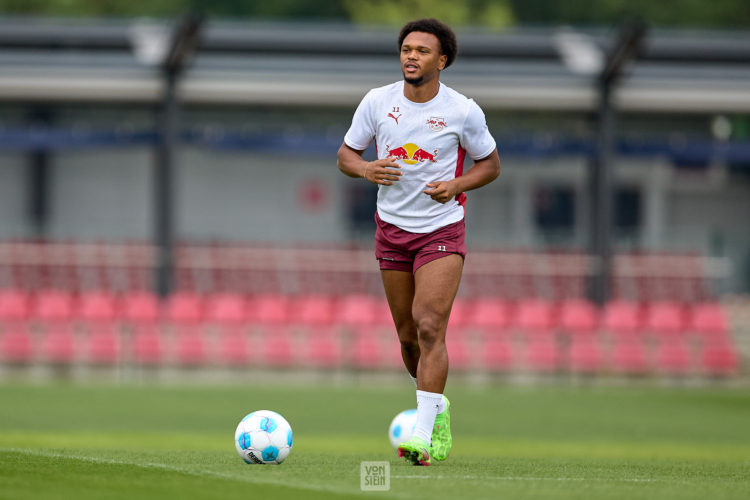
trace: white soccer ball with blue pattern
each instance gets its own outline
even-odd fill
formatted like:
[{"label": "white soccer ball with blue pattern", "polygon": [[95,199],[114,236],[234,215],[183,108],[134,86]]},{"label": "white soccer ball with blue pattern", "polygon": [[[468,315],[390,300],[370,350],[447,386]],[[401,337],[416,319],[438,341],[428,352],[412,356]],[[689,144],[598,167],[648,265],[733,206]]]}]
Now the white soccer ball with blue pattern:
[{"label": "white soccer ball with blue pattern", "polygon": [[291,426],[285,418],[276,412],[268,410],[260,410],[251,413],[244,417],[237,427],[235,434],[235,443],[236,449],[241,458],[248,464],[272,464],[277,465],[283,462],[288,456],[291,450],[293,442],[293,436]]},{"label": "white soccer ball with blue pattern", "polygon": [[417,421],[417,409],[409,409],[401,412],[395,416],[390,425],[389,430],[389,439],[395,450],[401,444],[412,438]]}]

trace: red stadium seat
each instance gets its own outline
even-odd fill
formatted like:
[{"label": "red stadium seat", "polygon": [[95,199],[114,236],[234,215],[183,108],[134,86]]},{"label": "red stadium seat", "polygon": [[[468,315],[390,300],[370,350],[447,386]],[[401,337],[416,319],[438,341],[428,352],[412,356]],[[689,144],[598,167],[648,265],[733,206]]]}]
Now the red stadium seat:
[{"label": "red stadium seat", "polygon": [[340,365],[343,359],[341,343],[339,338],[331,329],[321,328],[319,329],[312,329],[308,331],[305,340],[305,363],[311,366],[322,368],[334,368]]},{"label": "red stadium seat", "polygon": [[689,349],[684,338],[676,337],[662,337],[657,344],[655,355],[655,365],[657,370],[662,373],[672,375],[686,375],[690,370],[691,362]]},{"label": "red stadium seat", "polygon": [[74,313],[76,318],[88,322],[97,322],[112,323],[119,315],[116,297],[108,293],[102,292],[88,292],[80,295],[77,301],[77,306]]},{"label": "red stadium seat", "polygon": [[192,366],[200,365],[205,363],[207,359],[207,349],[205,340],[200,330],[195,328],[190,328],[178,336],[176,340],[176,359],[181,365]]},{"label": "red stadium seat", "polygon": [[299,324],[311,326],[317,326],[330,325],[334,322],[335,302],[331,296],[317,295],[304,295],[294,299],[291,304],[292,321]]},{"label": "red stadium seat", "polygon": [[472,359],[470,354],[469,339],[466,335],[456,334],[461,330],[454,330],[454,332],[448,332],[446,339],[446,346],[448,353],[449,362],[451,369],[455,369],[460,371],[465,370],[470,367]]},{"label": "red stadium seat", "polygon": [[30,306],[28,294],[19,290],[2,290],[0,293],[0,322],[11,322],[24,321],[29,318],[30,310]]},{"label": "red stadium seat", "polygon": [[336,313],[336,320],[339,324],[347,326],[370,326],[374,324],[376,320],[377,307],[378,301],[373,297],[369,295],[350,295],[343,297],[340,301]]},{"label": "red stadium seat", "polygon": [[160,306],[158,297],[152,293],[148,292],[133,292],[124,296],[123,301],[122,318],[126,321],[132,324],[139,324],[143,325],[155,323],[159,319],[160,313]]},{"label": "red stadium seat", "polygon": [[85,335],[90,336],[102,332],[114,332],[119,335],[122,326],[118,320],[114,320],[112,321],[93,321],[80,324],[81,330]]},{"label": "red stadium seat", "polygon": [[553,315],[553,308],[551,303],[544,301],[531,299],[519,302],[517,307],[516,326],[525,332],[532,333],[549,333],[554,330]]},{"label": "red stadium seat", "polygon": [[583,374],[596,374],[603,368],[603,354],[598,339],[593,336],[579,336],[573,338],[568,349],[568,362],[570,371],[574,373]]},{"label": "red stadium seat", "polygon": [[69,364],[73,362],[76,356],[75,337],[73,331],[68,326],[56,325],[46,325],[40,343],[40,352],[43,360],[47,362],[59,364]]},{"label": "red stadium seat", "polygon": [[260,352],[259,361],[263,364],[274,367],[286,367],[292,365],[295,360],[295,350],[293,338],[285,326],[267,326],[261,329],[258,347]]},{"label": "red stadium seat", "polygon": [[507,328],[511,321],[511,311],[509,305],[505,300],[498,298],[483,298],[477,300],[474,305],[473,312],[472,324],[485,329],[500,330]]},{"label": "red stadium seat", "polygon": [[560,305],[560,314],[558,322],[560,328],[573,336],[588,335],[592,334],[598,328],[598,313],[595,305],[586,300],[579,299],[563,301]]},{"label": "red stadium seat", "polygon": [[68,322],[72,318],[73,312],[73,296],[66,292],[49,290],[38,293],[34,299],[32,312],[35,318],[47,322]]},{"label": "red stadium seat", "polygon": [[251,354],[245,332],[242,328],[231,328],[220,332],[219,341],[219,358],[222,363],[232,366],[240,366],[245,365],[251,360]]},{"label": "red stadium seat", "polygon": [[279,325],[288,323],[290,319],[290,308],[289,300],[286,296],[280,295],[261,295],[255,297],[251,311],[251,320],[256,321],[261,324],[270,325]]},{"label": "red stadium seat", "polygon": [[613,301],[606,304],[602,315],[602,328],[606,331],[613,334],[617,337],[631,337],[636,335],[641,328],[640,313],[638,305],[634,303],[625,301]]},{"label": "red stadium seat", "polygon": [[683,309],[681,305],[673,302],[656,302],[648,305],[646,311],[644,328],[648,331],[658,336],[668,335],[673,336],[682,334],[684,330],[684,320]]},{"label": "red stadium seat", "polygon": [[400,345],[399,343],[387,343],[383,348],[383,355],[381,361],[381,365],[384,369],[393,370],[404,370],[405,368]]},{"label": "red stadium seat", "polygon": [[121,347],[120,335],[116,328],[109,328],[111,329],[97,331],[87,336],[85,349],[87,361],[94,364],[107,365],[112,365],[116,364],[120,361]]},{"label": "red stadium seat", "polygon": [[17,323],[12,325],[6,324],[4,331],[0,335],[0,355],[3,361],[10,363],[28,363],[32,361],[34,356],[34,348],[33,337],[26,324],[22,323]]},{"label": "red stadium seat", "polygon": [[480,355],[481,361],[485,369],[492,372],[508,371],[512,368],[513,362],[513,347],[506,335],[502,334],[491,335],[483,335],[483,341],[481,346]]},{"label": "red stadium seat", "polygon": [[472,304],[466,299],[458,297],[454,300],[449,320],[449,329],[454,328],[461,328],[470,324],[473,315]]},{"label": "red stadium seat", "polygon": [[133,352],[134,360],[137,364],[148,365],[158,365],[164,361],[164,352],[163,341],[160,334],[157,329],[149,325],[141,325],[137,327],[133,337]]},{"label": "red stadium seat", "polygon": [[392,328],[394,324],[393,321],[389,305],[385,297],[376,300],[375,308],[376,306],[375,324],[381,326]]},{"label": "red stadium seat", "polygon": [[242,324],[246,319],[246,312],[247,303],[243,296],[235,294],[219,294],[210,296],[206,299],[205,310],[205,320],[209,322],[221,324]]},{"label": "red stadium seat", "polygon": [[536,337],[531,339],[526,346],[525,352],[526,358],[526,367],[532,371],[548,373],[556,371],[559,367],[560,363],[560,352],[554,338],[542,337]]},{"label": "red stadium seat", "polygon": [[381,360],[381,367],[389,369],[404,369],[404,364],[401,352],[401,345],[393,326],[385,328],[376,328],[373,330],[375,335],[379,337],[380,348],[382,353]]},{"label": "red stadium seat", "polygon": [[624,338],[616,341],[613,346],[612,351],[611,365],[613,370],[619,373],[635,375],[647,373],[648,367],[647,353],[641,340],[636,338]]},{"label": "red stadium seat", "polygon": [[736,374],[739,367],[739,359],[737,353],[732,345],[727,342],[719,342],[717,343],[708,343],[702,346],[700,354],[700,363],[701,367],[706,374],[714,376],[731,376]]},{"label": "red stadium seat", "polygon": [[378,368],[381,363],[381,348],[376,335],[372,328],[355,332],[351,347],[351,362],[355,367],[363,369],[371,369]]},{"label": "red stadium seat", "polygon": [[721,305],[715,302],[707,302],[694,305],[690,312],[689,319],[688,329],[708,341],[714,340],[719,341],[728,340],[729,324],[724,310]]},{"label": "red stadium seat", "polygon": [[188,292],[177,292],[169,296],[166,301],[165,307],[166,319],[173,323],[181,325],[194,325],[200,323],[203,319],[203,309],[204,305],[202,296]]}]

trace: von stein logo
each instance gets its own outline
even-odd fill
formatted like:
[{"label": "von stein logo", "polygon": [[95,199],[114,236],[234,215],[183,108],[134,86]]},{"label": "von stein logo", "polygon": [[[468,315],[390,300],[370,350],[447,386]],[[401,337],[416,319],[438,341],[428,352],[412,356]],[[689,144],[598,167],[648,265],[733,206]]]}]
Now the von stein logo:
[{"label": "von stein logo", "polygon": [[363,491],[390,491],[390,463],[387,461],[362,461],[360,471],[360,489]]},{"label": "von stein logo", "polygon": [[413,165],[427,161],[436,162],[437,150],[433,150],[433,153],[430,153],[413,143],[407,143],[400,147],[392,149],[386,144],[386,148],[388,157],[402,160],[407,164]]},{"label": "von stein logo", "polygon": [[438,117],[432,116],[426,122],[429,126],[432,131],[439,131],[446,127],[447,127],[447,123],[443,117]]}]

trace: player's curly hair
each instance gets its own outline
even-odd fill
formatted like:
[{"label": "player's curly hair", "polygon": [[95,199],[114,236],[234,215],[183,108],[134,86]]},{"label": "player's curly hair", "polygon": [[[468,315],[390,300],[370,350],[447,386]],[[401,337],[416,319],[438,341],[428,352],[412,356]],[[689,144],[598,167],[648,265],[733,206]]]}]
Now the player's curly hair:
[{"label": "player's curly hair", "polygon": [[441,54],[447,56],[445,68],[449,67],[455,59],[457,54],[458,49],[456,37],[452,29],[447,25],[433,18],[427,18],[408,22],[401,30],[398,40],[398,48],[400,49],[406,36],[412,32],[423,32],[432,34],[438,38],[441,46]]}]

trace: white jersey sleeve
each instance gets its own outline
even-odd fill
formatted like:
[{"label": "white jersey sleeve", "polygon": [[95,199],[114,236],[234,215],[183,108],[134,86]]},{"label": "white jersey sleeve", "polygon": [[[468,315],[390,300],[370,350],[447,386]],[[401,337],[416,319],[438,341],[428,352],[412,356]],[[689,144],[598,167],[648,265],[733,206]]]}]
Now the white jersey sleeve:
[{"label": "white jersey sleeve", "polygon": [[460,144],[467,152],[470,158],[474,160],[480,160],[490,155],[496,147],[495,141],[488,129],[486,122],[485,116],[481,109],[473,100],[469,100],[468,110],[460,138]]},{"label": "white jersey sleeve", "polygon": [[373,91],[371,90],[361,101],[354,114],[351,125],[344,138],[345,144],[354,150],[363,151],[367,149],[376,135],[376,124],[373,116],[372,109]]}]

